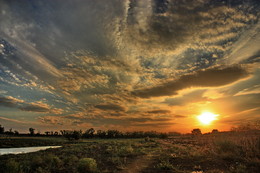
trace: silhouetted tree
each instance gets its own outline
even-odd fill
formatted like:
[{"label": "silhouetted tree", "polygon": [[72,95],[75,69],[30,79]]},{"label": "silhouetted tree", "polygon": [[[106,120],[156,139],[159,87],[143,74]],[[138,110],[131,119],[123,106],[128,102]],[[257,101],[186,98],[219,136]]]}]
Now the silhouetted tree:
[{"label": "silhouetted tree", "polygon": [[38,136],[42,135],[41,134],[41,132],[39,131],[35,134]]},{"label": "silhouetted tree", "polygon": [[66,132],[66,130],[60,130],[61,135],[64,136]]},{"label": "silhouetted tree", "polygon": [[77,131],[76,130],[72,131],[68,130],[62,130],[62,135],[69,140],[75,139],[73,140],[79,140],[80,139],[82,135],[82,131],[81,130]]},{"label": "silhouetted tree", "polygon": [[8,132],[7,130],[5,133],[5,134],[10,135],[14,135],[14,133],[11,127]]},{"label": "silhouetted tree", "polygon": [[117,130],[107,130],[107,137],[110,138],[116,138],[120,137],[120,132]]},{"label": "silhouetted tree", "polygon": [[15,135],[19,135],[19,133],[16,129],[14,132]]},{"label": "silhouetted tree", "polygon": [[202,134],[200,129],[193,129],[192,132],[193,135],[201,135]]},{"label": "silhouetted tree", "polygon": [[47,132],[44,132],[47,137],[50,133],[49,131],[45,131]]},{"label": "silhouetted tree", "polygon": [[4,132],[4,127],[0,125],[0,134],[3,134]]},{"label": "silhouetted tree", "polygon": [[82,135],[82,131],[81,130],[79,131],[74,130],[72,136],[73,139],[78,140],[80,139]]},{"label": "silhouetted tree", "polygon": [[159,138],[164,139],[168,138],[168,137],[167,133],[160,133],[159,136]]},{"label": "silhouetted tree", "polygon": [[86,130],[84,134],[83,133],[83,137],[88,138],[93,138],[94,136],[95,131],[94,128],[89,128],[91,129]]},{"label": "silhouetted tree", "polygon": [[30,135],[34,135],[35,133],[35,129],[33,128],[29,128]]},{"label": "silhouetted tree", "polygon": [[106,136],[106,131],[101,130],[97,130],[97,136],[100,138],[105,138]]},{"label": "silhouetted tree", "polygon": [[213,134],[217,134],[219,132],[218,129],[213,129],[211,133]]}]

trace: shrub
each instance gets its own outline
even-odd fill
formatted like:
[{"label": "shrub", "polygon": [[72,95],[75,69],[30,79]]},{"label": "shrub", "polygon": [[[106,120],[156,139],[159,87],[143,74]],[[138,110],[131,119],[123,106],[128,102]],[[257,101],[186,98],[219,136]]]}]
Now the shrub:
[{"label": "shrub", "polygon": [[219,140],[221,141],[216,141],[216,143],[215,143],[219,152],[226,152],[224,153],[229,152],[236,152],[236,151],[238,148],[238,146],[233,142],[229,140]]},{"label": "shrub", "polygon": [[240,160],[243,154],[242,150],[241,152],[241,147],[236,144],[232,141],[228,140],[220,140],[215,142],[215,151],[218,156],[224,160],[229,161],[231,161]]},{"label": "shrub", "polygon": [[92,173],[97,172],[97,165],[96,161],[92,158],[83,158],[79,160],[78,170],[80,173],[84,173],[88,172]]},{"label": "shrub", "polygon": [[20,166],[18,162],[17,162],[13,159],[9,159],[6,163],[5,168],[5,172],[8,173],[18,173],[19,172],[19,168]]},{"label": "shrub", "polygon": [[111,154],[113,153],[113,147],[112,146],[108,146],[106,150],[105,149],[106,153]]},{"label": "shrub", "polygon": [[127,146],[121,147],[119,151],[120,156],[129,156],[129,155],[133,154],[134,150],[131,145],[129,145]]},{"label": "shrub", "polygon": [[39,167],[43,164],[43,161],[41,157],[39,156],[35,156],[32,158],[31,167],[33,169],[37,169]]},{"label": "shrub", "polygon": [[150,140],[149,136],[145,137],[145,142],[149,142]]},{"label": "shrub", "polygon": [[162,161],[162,162],[156,165],[155,167],[160,170],[173,170],[174,168],[172,164],[170,163],[168,162],[170,161]]},{"label": "shrub", "polygon": [[45,156],[44,159],[44,163],[47,169],[48,168],[52,170],[57,170],[61,167],[62,163],[62,162],[59,158],[59,157],[52,154],[49,154]]},{"label": "shrub", "polygon": [[230,171],[233,173],[247,173],[248,171],[247,172],[247,167],[246,166],[242,164],[237,164],[239,165],[232,166],[230,167]]},{"label": "shrub", "polygon": [[35,171],[35,173],[48,173],[48,171],[43,169],[44,168],[38,167]]},{"label": "shrub", "polygon": [[74,155],[70,155],[68,156],[67,156],[63,159],[64,163],[64,165],[72,166],[73,165],[78,161],[78,157],[77,157]]}]

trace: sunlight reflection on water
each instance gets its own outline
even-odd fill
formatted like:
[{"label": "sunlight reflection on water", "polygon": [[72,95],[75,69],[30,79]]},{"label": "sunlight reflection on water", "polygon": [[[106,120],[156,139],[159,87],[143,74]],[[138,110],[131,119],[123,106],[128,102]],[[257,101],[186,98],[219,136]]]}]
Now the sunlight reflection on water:
[{"label": "sunlight reflection on water", "polygon": [[39,147],[30,147],[14,148],[0,148],[0,155],[11,154],[18,154],[27,153],[34,152],[42,150],[45,150],[51,148],[58,148],[62,146],[41,146]]}]

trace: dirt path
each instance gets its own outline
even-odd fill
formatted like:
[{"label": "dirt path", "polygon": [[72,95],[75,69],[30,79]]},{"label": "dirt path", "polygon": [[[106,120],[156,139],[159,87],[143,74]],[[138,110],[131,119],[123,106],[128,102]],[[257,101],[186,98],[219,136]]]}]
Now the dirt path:
[{"label": "dirt path", "polygon": [[[125,169],[118,173],[140,173],[142,172],[151,166],[155,160],[159,155],[158,151],[153,151],[147,155],[141,156],[134,161],[128,165],[127,166]],[[160,142],[161,146],[163,149],[167,149],[171,143],[161,140],[157,142]]]},{"label": "dirt path", "polygon": [[142,156],[138,158],[133,162],[126,167],[125,169],[120,172],[121,173],[140,173],[152,164],[155,157],[156,157],[156,153],[154,152],[153,152],[146,155]]}]

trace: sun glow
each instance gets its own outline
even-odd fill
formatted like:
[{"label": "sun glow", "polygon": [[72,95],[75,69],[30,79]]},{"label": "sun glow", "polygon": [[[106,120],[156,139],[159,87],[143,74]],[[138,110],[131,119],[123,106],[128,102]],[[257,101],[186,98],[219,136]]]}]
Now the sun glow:
[{"label": "sun glow", "polygon": [[197,116],[198,120],[203,124],[205,125],[209,125],[212,121],[217,120],[218,115],[216,114],[214,114],[210,112],[203,112],[201,115]]}]

